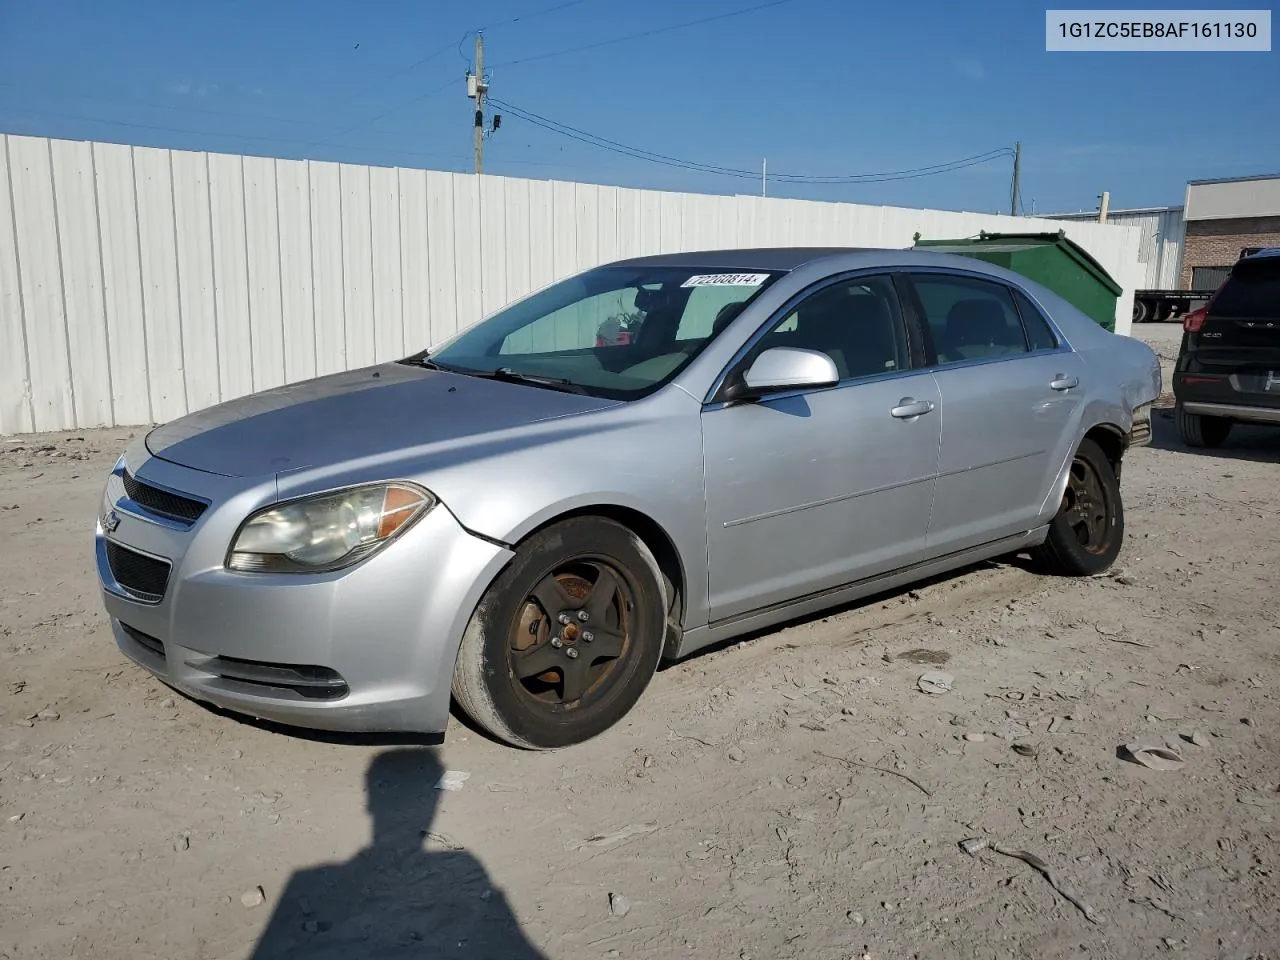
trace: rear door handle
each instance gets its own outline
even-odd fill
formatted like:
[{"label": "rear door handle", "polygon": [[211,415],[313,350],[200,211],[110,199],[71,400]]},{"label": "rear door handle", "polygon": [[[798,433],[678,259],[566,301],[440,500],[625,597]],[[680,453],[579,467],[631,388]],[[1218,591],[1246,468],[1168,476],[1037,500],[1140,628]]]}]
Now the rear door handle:
[{"label": "rear door handle", "polygon": [[932,401],[924,400],[918,401],[910,397],[903,397],[891,411],[891,416],[898,419],[912,419],[931,412],[936,408]]},{"label": "rear door handle", "polygon": [[1078,377],[1059,374],[1050,382],[1049,386],[1056,391],[1065,391],[1077,387],[1079,383]]}]

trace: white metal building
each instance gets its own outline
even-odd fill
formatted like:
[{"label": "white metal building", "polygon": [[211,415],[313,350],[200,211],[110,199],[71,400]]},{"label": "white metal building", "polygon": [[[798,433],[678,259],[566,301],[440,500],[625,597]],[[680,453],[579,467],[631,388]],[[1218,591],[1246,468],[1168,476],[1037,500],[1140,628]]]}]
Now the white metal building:
[{"label": "white metal building", "polygon": [[[1137,289],[1148,290],[1171,290],[1179,288],[1185,233],[1184,206],[1167,206],[1116,210],[1108,211],[1107,223],[1138,227],[1141,232],[1138,257],[1144,273]],[[1073,213],[1050,215],[1050,219],[1079,222],[1097,222],[1097,210]]]}]

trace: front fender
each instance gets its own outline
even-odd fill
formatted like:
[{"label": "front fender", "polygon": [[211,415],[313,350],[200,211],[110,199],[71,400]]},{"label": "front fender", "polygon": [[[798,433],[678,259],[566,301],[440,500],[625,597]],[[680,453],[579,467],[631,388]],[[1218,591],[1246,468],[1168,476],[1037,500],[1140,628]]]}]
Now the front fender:
[{"label": "front fender", "polygon": [[491,457],[433,471],[422,479],[469,532],[506,546],[514,546],[537,529],[563,516],[597,508],[631,511],[641,515],[667,535],[683,572],[684,626],[706,623],[707,595],[707,536],[699,404],[683,392],[675,391],[660,405],[632,407],[595,415],[596,430],[584,435],[549,439],[534,446],[506,451]]}]

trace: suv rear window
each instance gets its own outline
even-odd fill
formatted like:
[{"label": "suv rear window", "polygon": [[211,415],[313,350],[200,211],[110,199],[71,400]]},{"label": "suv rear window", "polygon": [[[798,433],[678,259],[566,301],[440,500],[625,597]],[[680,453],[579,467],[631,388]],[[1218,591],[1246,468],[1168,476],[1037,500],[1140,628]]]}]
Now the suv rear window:
[{"label": "suv rear window", "polygon": [[1252,261],[1241,261],[1236,264],[1230,276],[1213,301],[1211,311],[1215,315],[1246,318],[1280,317],[1280,256],[1268,256]]}]

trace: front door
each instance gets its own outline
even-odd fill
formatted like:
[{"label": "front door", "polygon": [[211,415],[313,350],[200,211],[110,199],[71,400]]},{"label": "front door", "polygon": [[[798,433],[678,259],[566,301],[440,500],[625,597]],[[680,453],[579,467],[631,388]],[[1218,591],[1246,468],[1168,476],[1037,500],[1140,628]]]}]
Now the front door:
[{"label": "front door", "polygon": [[787,346],[821,350],[833,358],[841,379],[837,386],[773,396],[758,402],[708,405],[703,412],[705,488],[707,503],[711,620],[723,620],[909,564],[923,557],[940,441],[939,392],[930,372],[913,371],[906,330],[891,279],[881,276],[836,280],[787,309],[745,357],[744,366],[770,346]]}]

